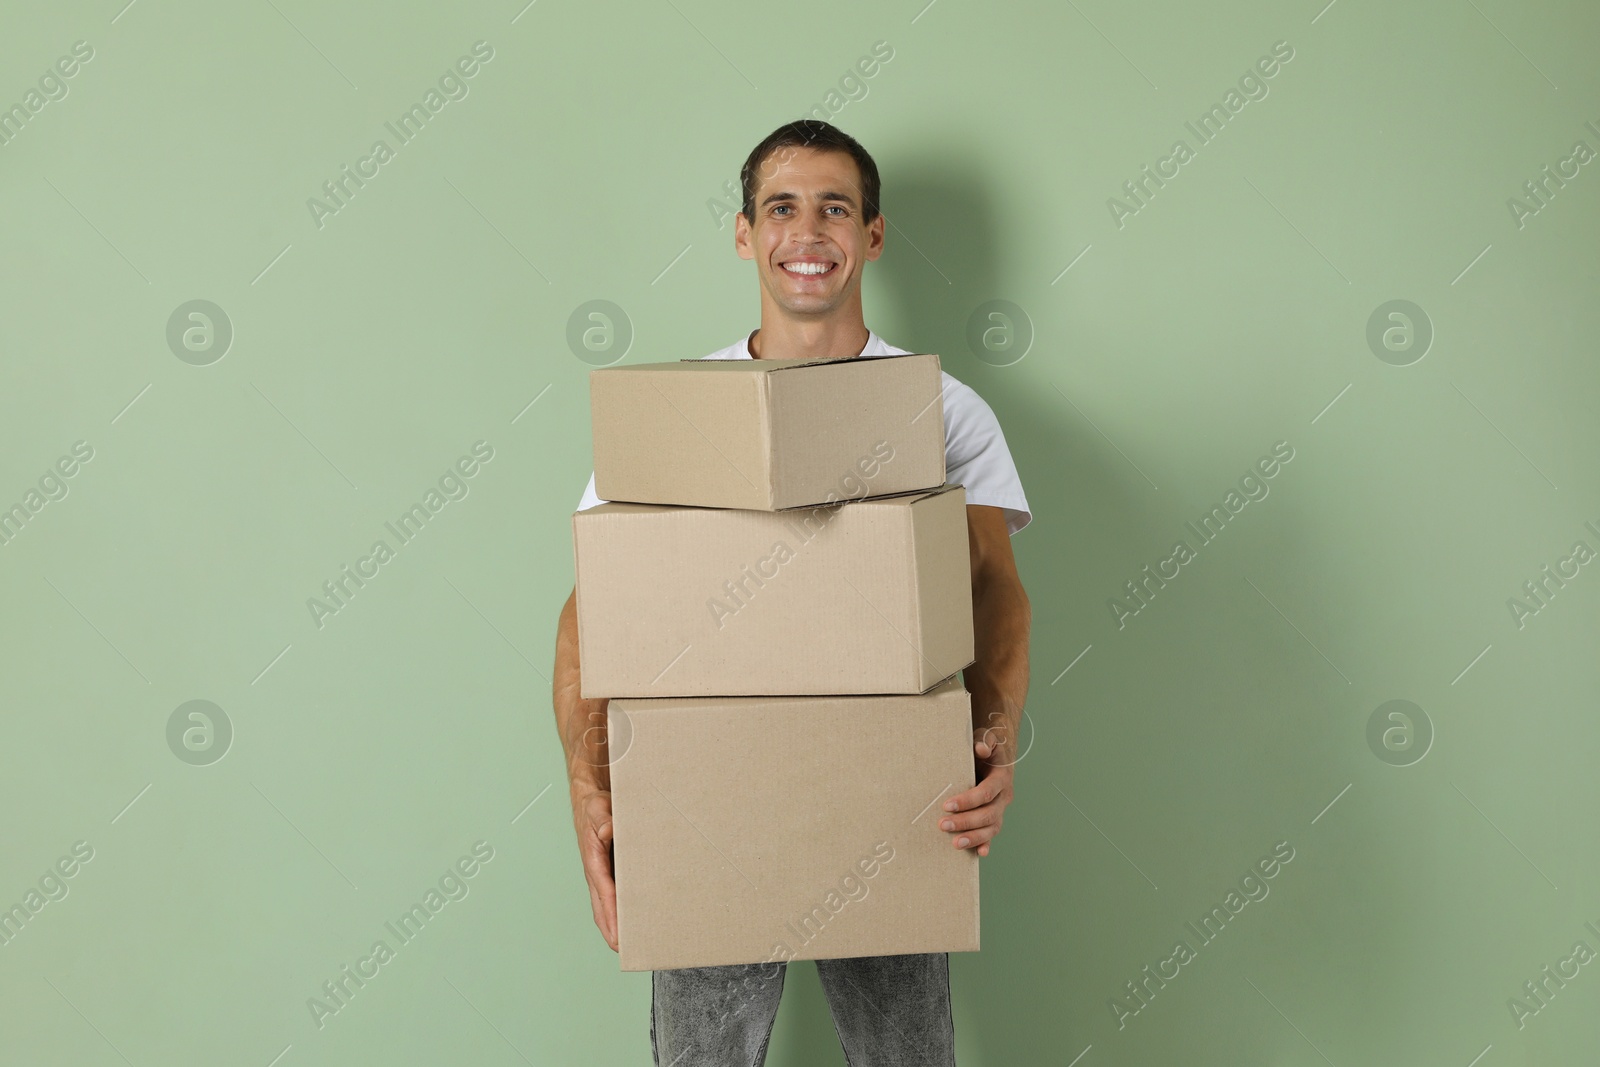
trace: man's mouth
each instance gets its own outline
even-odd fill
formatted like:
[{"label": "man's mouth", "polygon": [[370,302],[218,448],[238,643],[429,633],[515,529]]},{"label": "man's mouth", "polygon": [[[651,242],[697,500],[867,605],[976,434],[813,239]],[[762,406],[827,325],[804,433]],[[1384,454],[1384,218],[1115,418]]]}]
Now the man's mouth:
[{"label": "man's mouth", "polygon": [[811,277],[817,277],[830,274],[837,268],[838,264],[826,262],[790,261],[780,265],[784,271],[796,276]]}]

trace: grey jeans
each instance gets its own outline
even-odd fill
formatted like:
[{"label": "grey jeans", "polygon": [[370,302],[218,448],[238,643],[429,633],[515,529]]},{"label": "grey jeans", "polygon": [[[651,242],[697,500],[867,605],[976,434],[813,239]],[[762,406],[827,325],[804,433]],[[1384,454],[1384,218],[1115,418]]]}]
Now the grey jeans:
[{"label": "grey jeans", "polygon": [[[850,1067],[955,1067],[954,1042],[947,952],[815,960],[835,1029]],[[782,992],[786,964],[770,963],[653,971],[650,1042],[656,1067],[762,1067]]]}]

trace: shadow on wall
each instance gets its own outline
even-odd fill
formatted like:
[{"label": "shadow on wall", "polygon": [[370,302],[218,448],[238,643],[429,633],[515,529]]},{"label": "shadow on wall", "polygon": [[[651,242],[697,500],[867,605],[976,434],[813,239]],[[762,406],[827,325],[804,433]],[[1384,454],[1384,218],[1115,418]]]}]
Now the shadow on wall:
[{"label": "shadow on wall", "polygon": [[[983,860],[983,951],[950,959],[958,1045],[965,1065],[1063,1061],[1116,1030],[1106,1003],[1181,930],[1187,907],[1216,893],[1220,876],[1268,849],[1277,814],[1249,815],[1263,800],[1306,795],[1306,783],[1287,777],[1262,792],[1226,788],[1228,780],[1266,786],[1262,770],[1286,749],[1336,775],[1350,773],[1342,748],[1319,760],[1314,747],[1341,739],[1353,693],[1298,664],[1307,651],[1242,581],[1250,556],[1230,546],[1203,550],[1210,577],[1174,583],[1157,610],[1120,633],[1105,604],[1138,569],[1113,574],[1095,561],[1145,559],[1170,546],[1185,518],[1184,500],[1198,495],[1156,478],[1166,492],[1154,490],[1051,385],[1089,412],[1095,406],[1073,395],[1068,361],[1149,360],[1149,354],[1122,352],[1119,337],[1036,335],[1024,361],[1007,368],[980,360],[967,346],[967,319],[984,300],[1008,299],[1028,310],[1035,324],[1071,322],[1072,274],[1053,287],[1046,276],[1017,293],[1003,289],[1016,264],[1046,260],[1040,249],[1002,247],[995,201],[981,163],[945,156],[887,162],[885,251],[864,276],[867,324],[890,345],[940,355],[943,369],[981,393],[998,415],[1033,509],[1034,522],[1013,544],[1034,611],[1028,708],[1038,737],[1017,773],[1017,795],[992,855]],[[842,1062],[825,1002],[812,977],[770,1049],[773,1067]],[[1315,533],[1286,498],[1273,515],[1272,569],[1313,567]],[[1251,915],[1255,937],[1274,938],[1296,927],[1293,887],[1286,878],[1269,911]],[[1147,423],[1117,445],[1141,456],[1167,429]],[[1158,1043],[1182,1043],[1157,1012],[1139,1022]],[[1143,860],[1161,893],[1107,844],[1101,830]],[[1228,339],[1198,340],[1185,359],[1227,351]],[[1065,678],[1060,673],[1091,642],[1095,649]],[[1242,668],[1251,660],[1279,676],[1269,681]],[[1210,611],[1236,621],[1234,626],[1207,626]]]},{"label": "shadow on wall", "polygon": [[[994,212],[979,170],[951,171],[964,165],[942,157],[879,162],[884,174],[885,247],[882,256],[863,270],[863,301],[866,324],[890,345],[915,351],[940,353],[942,369],[989,395],[969,372],[978,362],[964,350],[965,309],[988,297],[996,287],[1000,252],[994,245]],[[768,1067],[812,1067],[845,1063],[813,962],[792,963],[767,1059]],[[1026,468],[1009,424],[1003,426],[1026,483]],[[960,955],[951,959],[953,977]],[[958,1040],[966,1041],[958,1022]]]}]

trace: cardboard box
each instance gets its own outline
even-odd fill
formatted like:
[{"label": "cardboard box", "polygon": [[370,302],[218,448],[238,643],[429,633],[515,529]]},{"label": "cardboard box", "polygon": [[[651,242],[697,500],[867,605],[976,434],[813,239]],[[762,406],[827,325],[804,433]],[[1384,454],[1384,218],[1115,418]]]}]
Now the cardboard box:
[{"label": "cardboard box", "polygon": [[919,694],[975,660],[965,488],[949,485],[937,489],[781,513],[610,502],[573,514],[581,692],[584,698],[729,695]]},{"label": "cardboard box", "polygon": [[944,800],[974,785],[970,697],[956,677],[920,696],[683,698],[610,701],[608,718],[621,970],[627,971],[928,952],[979,950],[979,858],[937,827]]},{"label": "cardboard box", "polygon": [[913,355],[823,360],[693,360],[595,369],[590,375],[596,493],[605,500],[693,506],[771,510],[934,487],[946,481],[941,373],[938,355]]}]

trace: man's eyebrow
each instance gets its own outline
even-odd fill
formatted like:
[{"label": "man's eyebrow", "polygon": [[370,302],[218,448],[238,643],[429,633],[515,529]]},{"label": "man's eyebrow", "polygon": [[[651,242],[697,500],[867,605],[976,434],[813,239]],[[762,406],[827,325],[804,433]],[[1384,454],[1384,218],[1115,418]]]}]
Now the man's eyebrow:
[{"label": "man's eyebrow", "polygon": [[[770,194],[763,199],[760,206],[765,207],[778,202],[799,200],[798,194],[788,191],[781,191]],[[840,201],[852,207],[856,206],[854,198],[846,194],[834,191],[827,191],[819,194],[817,198],[822,201]]]}]

